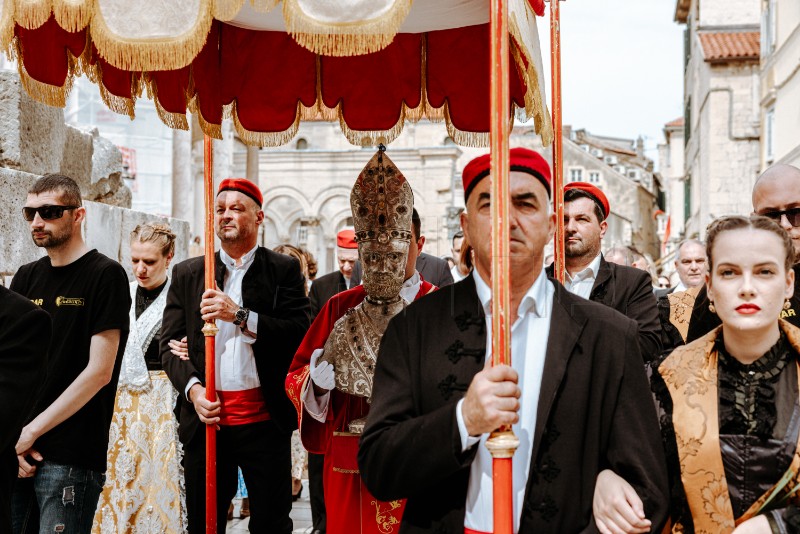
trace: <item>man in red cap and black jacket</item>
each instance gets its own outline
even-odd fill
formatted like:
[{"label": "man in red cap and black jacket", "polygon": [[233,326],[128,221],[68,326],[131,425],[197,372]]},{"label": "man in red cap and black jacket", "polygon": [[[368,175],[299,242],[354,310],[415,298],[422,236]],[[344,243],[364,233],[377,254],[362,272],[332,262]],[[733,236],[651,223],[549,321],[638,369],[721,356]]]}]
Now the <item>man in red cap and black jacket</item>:
[{"label": "man in red cap and black jacket", "polygon": [[[653,294],[651,278],[648,273],[637,268],[619,265],[606,261],[601,252],[602,239],[607,229],[606,220],[610,213],[610,204],[602,190],[592,184],[584,182],[573,182],[564,187],[565,286],[569,291],[586,299],[609,306],[637,322],[641,352],[644,361],[649,361],[659,356],[661,349],[661,327],[656,300]],[[552,265],[547,272],[553,274]]]},{"label": "man in red cap and black jacket", "polygon": [[463,170],[466,209],[460,220],[468,242],[474,246],[475,269],[467,278],[415,302],[391,320],[382,340],[375,373],[372,403],[359,449],[358,466],[368,489],[380,500],[408,499],[399,532],[489,533],[493,531],[492,459],[484,444],[489,432],[509,423],[521,442],[513,458],[513,511],[515,533],[571,533],[596,531],[592,508],[596,482],[602,471],[612,469],[633,487],[641,500],[643,515],[639,526],[659,533],[667,518],[668,481],[659,427],[639,348],[637,323],[611,308],[578,298],[543,272],[544,247],[554,234],[555,217],[550,206],[550,168],[537,152],[519,148],[511,150],[509,185],[510,203],[511,365],[485,366],[491,344],[491,211],[490,162],[488,154],[471,161]]},{"label": "man in red cap and black jacket", "polygon": [[[215,204],[215,226],[222,248],[216,255],[216,289],[204,290],[204,257],[192,258],[174,266],[163,319],[160,346],[164,369],[179,393],[176,409],[179,421],[179,437],[183,444],[189,533],[205,533],[205,425],[217,425],[217,514],[220,532],[224,532],[226,512],[237,488],[237,466],[241,467],[248,490],[251,507],[250,528],[251,532],[292,533],[290,440],[297,423],[295,411],[284,390],[283,383],[293,356],[309,325],[309,305],[299,261],[257,245],[258,229],[264,218],[262,193],[253,182],[242,179],[225,179],[220,185]],[[216,337],[216,401],[206,401],[203,321],[215,321],[219,331]],[[188,344],[188,354],[184,355],[181,340]]]}]

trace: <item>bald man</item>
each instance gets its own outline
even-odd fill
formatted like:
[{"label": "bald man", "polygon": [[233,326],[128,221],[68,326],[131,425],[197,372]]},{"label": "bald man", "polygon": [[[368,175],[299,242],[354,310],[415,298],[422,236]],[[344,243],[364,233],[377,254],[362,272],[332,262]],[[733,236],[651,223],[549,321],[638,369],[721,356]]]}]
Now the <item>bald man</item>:
[{"label": "bald man", "polygon": [[[753,213],[771,218],[787,231],[792,239],[795,253],[795,292],[788,309],[782,310],[781,317],[796,326],[800,326],[800,169],[786,164],[777,164],[767,169],[757,180],[752,192]],[[702,286],[699,291],[690,289],[686,292],[677,292],[659,300],[659,310],[663,328],[662,343],[666,353],[676,346],[696,340],[720,324],[718,316],[710,312],[705,286]],[[679,321],[680,312],[679,307],[692,305],[691,317],[688,325]],[[691,291],[696,291],[696,296],[691,303]]]}]

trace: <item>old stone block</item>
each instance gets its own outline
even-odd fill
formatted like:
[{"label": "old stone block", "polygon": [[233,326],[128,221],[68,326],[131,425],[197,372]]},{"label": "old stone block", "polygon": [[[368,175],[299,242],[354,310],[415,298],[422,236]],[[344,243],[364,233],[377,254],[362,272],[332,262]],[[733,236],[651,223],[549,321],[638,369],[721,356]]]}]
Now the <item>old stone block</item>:
[{"label": "old stone block", "polygon": [[25,202],[28,190],[39,177],[17,170],[0,167],[0,189],[3,193],[3,201],[0,210],[0,273],[5,275],[15,273],[21,265],[37,260],[44,255],[45,251],[34,244],[31,237],[28,223],[22,218],[21,209]]},{"label": "old stone block", "polygon": [[113,174],[122,172],[122,155],[117,146],[107,139],[101,137],[98,130],[95,127],[91,132],[93,139],[92,170],[91,181],[93,185],[101,180],[109,178]]},{"label": "old stone block", "polygon": [[93,138],[92,134],[71,126],[66,126],[66,133],[65,141],[60,168],[60,172],[74,179],[78,184],[81,189],[82,195],[86,199],[92,183]]},{"label": "old stone block", "polygon": [[59,172],[66,138],[66,128],[62,109],[48,106],[35,101],[27,95],[16,72],[5,71],[0,73],[0,166],[8,167],[38,175]]},{"label": "old stone block", "polygon": [[122,216],[123,210],[119,208],[95,202],[88,201],[84,203],[87,213],[83,228],[83,235],[88,246],[97,250],[115,261],[120,261]]}]

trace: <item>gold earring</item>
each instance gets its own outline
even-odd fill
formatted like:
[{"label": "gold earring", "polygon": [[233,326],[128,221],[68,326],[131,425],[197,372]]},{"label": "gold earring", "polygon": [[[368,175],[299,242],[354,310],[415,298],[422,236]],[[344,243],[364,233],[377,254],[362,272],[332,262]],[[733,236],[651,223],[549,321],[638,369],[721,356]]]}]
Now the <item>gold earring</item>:
[{"label": "gold earring", "polygon": [[716,310],[714,305],[713,302],[711,302],[708,307],[710,312],[714,314],[716,314]]},{"label": "gold earring", "polygon": [[783,308],[785,310],[789,310],[791,307],[791,303],[790,299],[787,298],[784,303]]}]

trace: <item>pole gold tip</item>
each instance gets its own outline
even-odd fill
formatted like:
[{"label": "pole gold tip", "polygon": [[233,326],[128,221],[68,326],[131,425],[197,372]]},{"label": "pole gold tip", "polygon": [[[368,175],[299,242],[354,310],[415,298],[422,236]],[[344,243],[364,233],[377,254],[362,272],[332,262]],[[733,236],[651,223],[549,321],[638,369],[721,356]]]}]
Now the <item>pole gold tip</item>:
[{"label": "pole gold tip", "polygon": [[212,337],[218,334],[219,330],[215,323],[211,322],[206,322],[203,327],[202,331],[205,337]]},{"label": "pole gold tip", "polygon": [[493,458],[511,458],[519,445],[519,440],[512,431],[498,431],[490,434],[490,437],[487,439],[486,446]]}]

